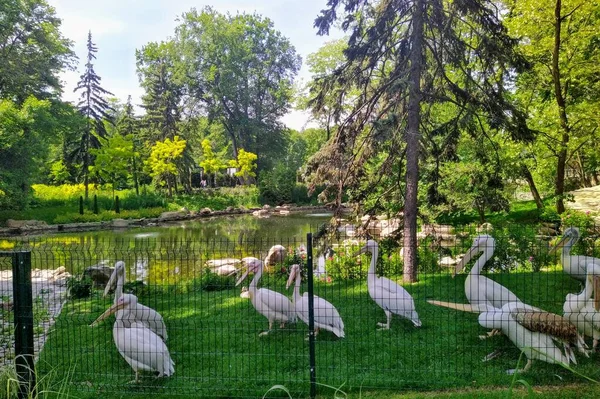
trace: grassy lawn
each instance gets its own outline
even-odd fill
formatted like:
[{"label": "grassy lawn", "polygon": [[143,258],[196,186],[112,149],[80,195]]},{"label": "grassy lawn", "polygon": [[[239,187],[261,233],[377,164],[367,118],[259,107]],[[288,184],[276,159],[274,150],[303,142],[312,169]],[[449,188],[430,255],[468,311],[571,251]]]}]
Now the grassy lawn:
[{"label": "grassy lawn", "polygon": [[[112,302],[96,293],[92,299],[71,301],[66,304],[42,352],[38,366],[42,374],[52,371],[59,377],[70,379],[71,394],[83,398],[140,398],[151,393],[153,398],[181,396],[210,396],[221,397],[262,396],[272,385],[281,384],[291,390],[294,398],[308,396],[308,344],[305,339],[307,327],[300,323],[275,331],[264,338],[257,335],[267,327],[267,320],[255,311],[248,300],[240,298],[238,289],[206,292],[192,289],[186,292],[180,287],[150,289],[139,301],[158,310],[165,318],[169,331],[168,345],[176,365],[175,376],[157,380],[146,373],[138,385],[129,383],[135,375],[118,353],[112,339],[112,319],[93,329],[88,326]],[[516,366],[520,352],[502,335],[482,342],[477,336],[486,331],[477,324],[477,316],[436,307],[426,303],[427,298],[464,302],[464,275],[453,279],[447,274],[422,275],[419,282],[406,287],[413,294],[423,325],[419,330],[409,322],[395,317],[390,331],[376,331],[376,322],[384,320],[384,314],[370,298],[364,280],[336,281],[332,284],[316,283],[316,294],[326,298],[336,306],[345,322],[346,338],[339,340],[326,332],[318,337],[316,348],[317,379],[319,383],[341,388],[354,398],[406,397],[504,397],[513,379],[504,372]],[[510,288],[526,302],[559,313],[566,293],[578,291],[579,284],[556,270],[539,273],[495,274],[494,279]],[[594,391],[593,384],[559,366],[536,362],[532,370],[522,377],[539,392],[574,383],[573,394]],[[579,358],[578,372],[600,381],[599,355],[594,355],[589,359]],[[264,285],[284,293],[284,279],[266,278]],[[498,348],[504,349],[499,357],[484,363],[483,357]],[[319,397],[333,397],[333,390],[320,386]],[[282,391],[269,393],[269,397],[288,397]]]}]

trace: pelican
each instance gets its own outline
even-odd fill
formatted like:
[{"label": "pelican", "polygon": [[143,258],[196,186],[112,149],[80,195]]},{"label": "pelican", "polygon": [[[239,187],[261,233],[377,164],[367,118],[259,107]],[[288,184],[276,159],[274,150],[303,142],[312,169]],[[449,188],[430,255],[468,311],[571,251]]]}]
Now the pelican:
[{"label": "pelican", "polygon": [[[318,333],[319,329],[324,329],[330,331],[341,339],[345,336],[344,331],[344,324],[336,308],[329,302],[317,296],[313,296],[315,338]],[[293,303],[297,315],[304,323],[309,324],[308,299],[309,301],[308,292],[301,296],[300,293],[301,278],[300,265],[296,264],[291,266],[289,278],[286,284],[288,290],[293,280],[295,283],[293,297]]]},{"label": "pelican", "polygon": [[568,274],[579,281],[586,282],[586,266],[592,263],[600,266],[600,259],[589,256],[581,255],[570,255],[572,247],[576,244],[580,237],[579,229],[575,227],[570,227],[564,231],[563,236],[555,246],[550,249],[549,253],[552,254],[562,247],[561,261],[564,272]]},{"label": "pelican", "polygon": [[[167,329],[162,316],[155,310],[137,302],[137,297],[133,296],[130,299],[129,305],[116,311],[116,318],[121,320],[126,327],[130,327],[131,323],[136,322],[140,323],[151,330],[165,341],[168,339]],[[115,267],[105,288],[104,297],[106,297],[113,286],[115,287],[115,293],[114,304],[116,304],[123,294],[123,289],[125,282],[125,264],[122,260],[115,263]]]},{"label": "pelican", "polygon": [[273,245],[269,250],[265,259],[264,263],[264,267],[268,270],[269,266],[283,261],[286,255],[285,247],[281,245]]},{"label": "pelican", "polygon": [[417,327],[421,327],[421,322],[415,308],[414,301],[410,294],[401,286],[387,278],[383,277],[378,277],[375,271],[378,253],[378,244],[373,240],[368,240],[365,246],[358,251],[355,255],[371,252],[371,261],[367,279],[368,291],[371,297],[384,311],[387,317],[387,323],[377,323],[378,327],[386,330],[390,328],[392,314],[396,314],[400,316],[408,319]]},{"label": "pelican", "polygon": [[[115,322],[113,326],[113,337],[118,350],[121,355],[133,369],[135,373],[135,382],[139,382],[139,371],[149,371],[158,372],[158,377],[166,376],[170,376],[174,374],[174,364],[167,347],[161,338],[151,330],[147,328],[140,322],[136,321],[130,322],[128,328],[124,320],[127,314],[127,308],[133,304],[137,303],[137,298],[131,294],[123,294],[113,305],[93,322],[91,326],[95,325],[106,318],[113,313],[117,313]],[[117,312],[120,310],[125,310],[122,312]]]},{"label": "pelican", "polygon": [[593,350],[597,349],[600,336],[600,264],[591,263],[586,266],[587,276],[585,286],[582,292],[578,294],[568,294],[563,307],[564,315],[567,319],[577,327],[580,333],[593,338]]},{"label": "pelican", "polygon": [[[574,354],[570,348],[569,343],[575,343],[581,351],[585,353],[585,344],[574,326],[561,316],[546,312],[520,302],[508,302],[499,309],[485,305],[487,309],[480,314],[478,318],[479,324],[485,328],[501,330],[521,351],[528,359],[526,364],[522,371],[525,372],[529,370],[534,360],[540,360],[552,364],[558,363],[567,366],[571,363],[577,364]],[[554,341],[559,341],[565,343],[565,354],[561,351]],[[520,370],[516,370],[507,370],[510,375]]]},{"label": "pelican", "polygon": [[481,252],[484,252],[477,260],[470,272],[465,281],[465,293],[470,304],[477,305],[484,305],[493,307],[499,309],[507,303],[516,302],[522,302],[517,296],[505,287],[485,276],[481,275],[482,270],[487,261],[493,256],[495,245],[494,239],[490,235],[485,234],[475,237],[472,246],[456,266],[453,276],[460,272],[473,257]]},{"label": "pelican", "polygon": [[269,327],[268,331],[262,332],[258,336],[264,336],[271,332],[273,324],[276,320],[281,323],[280,328],[283,328],[286,322],[292,322],[296,320],[296,316],[294,307],[290,300],[285,296],[277,292],[263,288],[258,289],[257,286],[263,272],[263,262],[256,258],[248,257],[242,259],[242,265],[246,266],[246,270],[236,283],[236,287],[245,279],[250,272],[254,272],[255,274],[248,288],[248,292],[251,302],[256,310],[267,318],[269,322]]}]

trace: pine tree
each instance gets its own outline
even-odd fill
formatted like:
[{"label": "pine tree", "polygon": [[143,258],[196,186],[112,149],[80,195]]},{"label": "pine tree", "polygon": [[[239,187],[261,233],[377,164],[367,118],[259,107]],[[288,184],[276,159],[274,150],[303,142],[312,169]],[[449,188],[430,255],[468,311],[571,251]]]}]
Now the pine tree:
[{"label": "pine tree", "polygon": [[133,107],[131,103],[131,95],[129,95],[122,114],[117,123],[117,130],[119,134],[125,137],[127,136],[131,137],[133,144],[132,170],[133,177],[136,195],[139,195],[139,180],[138,171],[139,163],[137,157],[137,152],[140,147],[139,136],[139,122],[133,112]]},{"label": "pine tree", "polygon": [[100,139],[107,136],[106,128],[104,124],[105,120],[114,125],[114,122],[109,112],[114,110],[103,96],[114,94],[100,86],[101,79],[94,70],[92,61],[96,58],[95,53],[98,51],[96,45],[92,41],[91,30],[88,34],[87,49],[88,49],[87,62],[85,66],[85,72],[80,76],[80,80],[74,90],[75,92],[81,91],[80,101],[77,106],[79,110],[86,119],[86,124],[73,157],[81,162],[82,167],[81,172],[84,178],[85,192],[85,198],[88,199],[89,168],[92,164],[90,149],[96,149],[101,147]]}]

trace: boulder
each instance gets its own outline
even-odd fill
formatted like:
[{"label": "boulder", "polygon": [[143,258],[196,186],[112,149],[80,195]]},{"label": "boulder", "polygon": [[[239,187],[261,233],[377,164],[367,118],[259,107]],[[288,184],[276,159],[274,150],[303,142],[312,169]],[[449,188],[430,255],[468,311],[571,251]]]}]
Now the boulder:
[{"label": "boulder", "polygon": [[161,213],[161,214],[158,219],[159,221],[180,220],[186,218],[188,212],[184,211],[169,211]]},{"label": "boulder", "polygon": [[206,207],[204,208],[202,208],[199,212],[199,214],[203,216],[208,215],[209,215],[213,212],[212,211],[210,208]]},{"label": "boulder", "polygon": [[107,284],[113,271],[113,268],[106,265],[107,261],[104,261],[96,265],[92,266],[85,269],[83,273],[83,277],[89,277],[92,281],[96,287],[104,286]]},{"label": "boulder", "polygon": [[129,226],[129,221],[124,219],[113,219],[112,222],[112,226],[115,228],[125,228]]},{"label": "boulder", "polygon": [[47,223],[45,221],[31,220],[18,220],[8,219],[6,223],[7,227],[12,228],[23,228],[40,227],[47,226]]}]

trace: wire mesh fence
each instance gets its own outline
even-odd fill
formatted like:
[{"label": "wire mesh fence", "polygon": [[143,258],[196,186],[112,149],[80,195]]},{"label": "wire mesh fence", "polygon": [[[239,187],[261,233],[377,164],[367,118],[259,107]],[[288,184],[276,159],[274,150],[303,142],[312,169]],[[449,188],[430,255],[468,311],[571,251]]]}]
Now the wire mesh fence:
[{"label": "wire mesh fence", "polygon": [[[296,397],[310,396],[312,360],[320,393],[337,386],[347,390],[371,389],[428,390],[510,384],[508,370],[516,368],[522,352],[526,352],[519,365],[523,367],[528,358],[539,359],[526,374],[532,384],[557,384],[581,378],[555,362],[560,361],[593,379],[600,379],[596,356],[577,352],[575,340],[571,342],[577,364],[567,357],[560,338],[547,340],[521,315],[501,307],[512,300],[500,292],[501,286],[509,290],[523,303],[561,316],[567,294],[585,293],[586,278],[568,276],[561,265],[572,254],[600,257],[596,227],[582,226],[577,244],[565,239],[565,251],[549,252],[557,237],[541,234],[536,227],[510,225],[484,230],[473,225],[460,228],[425,226],[418,237],[418,282],[403,283],[403,250],[395,239],[383,238],[370,243],[342,231],[338,238],[307,241],[307,237],[253,240],[225,240],[163,239],[152,237],[88,239],[84,237],[62,236],[12,239],[13,249],[31,250],[34,340],[38,376],[52,374],[75,391],[102,393],[194,394],[210,397],[259,397],[275,384],[285,385]],[[123,293],[135,295],[139,303],[159,312],[166,326],[168,340],[149,332],[148,315],[135,322],[130,299],[118,305],[119,291],[103,292],[119,261],[124,265]],[[5,365],[13,361],[9,261],[0,257],[2,272],[2,361]],[[315,335],[310,335],[307,323],[309,290],[313,290]],[[439,303],[475,304],[486,301],[491,308],[452,309]],[[120,313],[89,326],[110,307],[120,306]],[[465,254],[473,259],[462,272],[461,257]],[[313,285],[309,287],[306,280],[312,267]],[[164,351],[166,347],[174,365],[172,369]],[[493,328],[503,333],[486,337]],[[314,342],[314,356],[311,360],[310,342]],[[237,284],[247,270],[249,276]],[[552,320],[556,327],[563,321]]]}]

